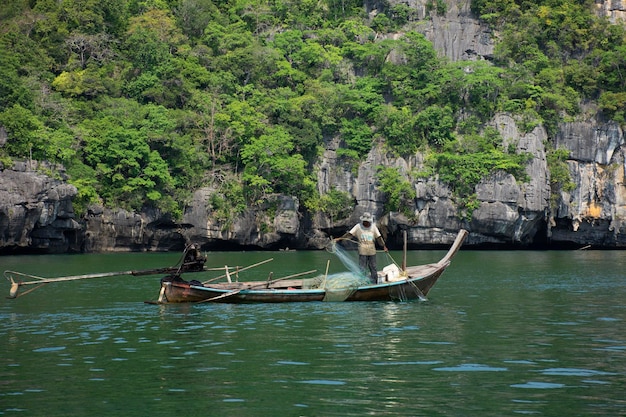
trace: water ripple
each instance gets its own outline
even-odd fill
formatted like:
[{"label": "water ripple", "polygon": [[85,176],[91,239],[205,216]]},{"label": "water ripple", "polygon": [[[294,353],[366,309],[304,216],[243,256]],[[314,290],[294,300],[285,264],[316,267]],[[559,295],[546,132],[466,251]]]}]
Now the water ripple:
[{"label": "water ripple", "polygon": [[565,384],[555,383],[540,382],[534,381],[530,381],[523,384],[515,384],[509,385],[513,388],[534,389],[556,389],[565,387]]},{"label": "water ripple", "polygon": [[278,361],[277,364],[280,365],[310,365],[310,363],[305,362],[287,361]]},{"label": "water ripple", "polygon": [[372,363],[372,365],[379,366],[393,366],[416,365],[436,365],[442,363],[442,361],[432,360],[434,361],[408,361],[386,362],[376,362]]},{"label": "water ripple", "polygon": [[617,375],[614,373],[586,369],[572,368],[549,368],[541,371],[542,374],[546,375],[569,376],[580,376],[585,377],[603,375]]},{"label": "water ripple", "polygon": [[492,367],[487,365],[477,364],[463,364],[453,367],[448,367],[434,368],[433,370],[437,371],[456,372],[499,372],[508,371],[508,368],[504,367]]},{"label": "water ripple", "polygon": [[308,380],[300,381],[299,383],[305,384],[320,385],[344,385],[347,383],[343,381],[331,380],[322,380],[316,379],[318,380]]},{"label": "water ripple", "polygon": [[34,349],[33,352],[49,352],[65,350],[67,348],[64,346],[60,346],[56,347],[49,347]]}]

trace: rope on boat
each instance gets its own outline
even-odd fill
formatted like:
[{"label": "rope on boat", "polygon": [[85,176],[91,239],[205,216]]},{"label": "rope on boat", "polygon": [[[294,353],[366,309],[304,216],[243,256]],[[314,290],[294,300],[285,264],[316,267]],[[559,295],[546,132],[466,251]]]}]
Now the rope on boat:
[{"label": "rope on boat", "polygon": [[[420,301],[427,301],[427,298],[419,288],[414,282],[410,282],[410,284],[414,290],[418,297]],[[403,301],[405,301],[404,299]]]},{"label": "rope on boat", "polygon": [[394,258],[393,258],[389,252],[386,252],[386,253],[388,257],[395,266],[398,267],[399,270],[402,271],[402,269],[397,263]]}]

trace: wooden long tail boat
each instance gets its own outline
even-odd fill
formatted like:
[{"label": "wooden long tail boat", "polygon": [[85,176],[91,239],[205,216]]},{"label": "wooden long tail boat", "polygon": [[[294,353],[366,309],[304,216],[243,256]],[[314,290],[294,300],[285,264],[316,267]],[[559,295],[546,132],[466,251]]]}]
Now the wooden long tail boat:
[{"label": "wooden long tail boat", "polygon": [[[271,258],[245,267],[208,268],[204,266],[207,257],[202,256],[195,245],[188,246],[177,264],[171,267],[142,270],[121,271],[48,278],[8,270],[3,273],[11,285],[9,298],[14,299],[32,292],[46,284],[118,276],[138,276],[168,274],[161,282],[160,294],[157,301],[148,303],[158,304],[200,302],[245,303],[265,303],[327,301],[382,301],[423,299],[449,265],[468,234],[467,230],[461,230],[445,256],[437,263],[406,267],[405,259],[401,270],[395,263],[378,272],[379,282],[374,284],[359,274],[338,274],[328,275],[328,263],[325,274],[309,278],[316,270],[299,273],[280,278],[261,281],[233,282],[231,276],[273,260]],[[182,274],[206,273],[212,271],[224,271],[224,274],[204,282],[193,280],[188,282],[182,279]],[[24,286],[32,286],[32,288],[19,294],[19,289]],[[214,282],[225,277],[228,282]],[[406,236],[404,254],[406,258]]]},{"label": "wooden long tail boat", "polygon": [[184,281],[180,275],[171,275],[161,280],[161,290],[156,304],[217,302],[222,303],[268,303],[330,301],[403,301],[424,298],[450,264],[468,234],[467,230],[460,230],[454,242],[444,257],[436,263],[405,267],[386,268],[379,272],[379,282],[375,284],[367,282],[349,281],[339,281],[339,285],[327,273],[310,278],[303,277],[317,271],[309,271],[281,278],[262,281],[234,282],[228,277],[228,282],[214,282]]}]

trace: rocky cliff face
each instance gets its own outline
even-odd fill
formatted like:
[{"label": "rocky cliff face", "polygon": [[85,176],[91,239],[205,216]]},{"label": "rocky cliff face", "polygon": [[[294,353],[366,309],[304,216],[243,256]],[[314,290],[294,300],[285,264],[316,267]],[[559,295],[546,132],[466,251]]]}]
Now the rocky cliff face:
[{"label": "rocky cliff face", "polygon": [[60,180],[53,179],[46,175],[33,170],[38,168],[44,170],[45,166],[17,163],[13,170],[4,170],[0,172],[0,252],[26,252],[57,253],[80,251],[81,239],[81,226],[74,217],[72,198],[76,195],[77,191],[75,187]]},{"label": "rocky cliff face", "polygon": [[416,194],[410,218],[397,212],[385,213],[385,198],[375,183],[376,166],[393,166],[406,174],[423,166],[422,154],[406,158],[391,158],[379,147],[373,149],[356,171],[337,160],[335,143],[329,145],[318,164],[318,188],[323,193],[335,188],[353,196],[355,204],[351,215],[342,219],[333,219],[322,214],[304,215],[297,200],[288,196],[276,196],[263,207],[248,211],[229,224],[217,222],[207,202],[212,190],[198,189],[182,220],[177,222],[163,218],[157,213],[133,213],[93,206],[81,220],[75,218],[71,202],[77,190],[61,180],[55,180],[20,163],[13,169],[0,171],[0,251],[5,253],[18,252],[58,253],[72,251],[92,252],[142,250],[180,250],[186,242],[198,242],[206,249],[251,248],[281,249],[290,248],[324,248],[330,236],[340,236],[366,210],[374,214],[390,245],[401,245],[402,231],[407,230],[410,245],[423,247],[449,244],[460,227],[472,231],[467,244],[494,247],[580,247],[615,248],[626,247],[626,204],[624,134],[618,124],[593,121],[563,123],[556,138],[556,146],[569,150],[568,164],[575,189],[552,196],[545,149],[546,133],[540,126],[528,133],[519,132],[512,117],[502,114],[494,118],[493,123],[504,139],[506,146],[513,145],[519,151],[535,155],[526,168],[530,180],[522,184],[509,174],[498,173],[481,181],[475,189],[479,204],[469,221],[463,219],[451,191],[435,177],[411,180]]},{"label": "rocky cliff face", "polygon": [[626,21],[626,1],[622,0],[596,0],[595,3],[596,8],[599,15],[606,17],[613,23],[620,21]]},{"label": "rocky cliff face", "polygon": [[[527,166],[529,181],[522,184],[509,174],[498,173],[481,181],[475,189],[480,206],[472,213],[470,221],[464,219],[451,191],[435,177],[424,179],[410,179],[409,173],[423,166],[423,156],[419,154],[406,158],[389,157],[379,148],[374,148],[356,171],[336,158],[336,145],[330,144],[318,163],[318,188],[323,194],[334,188],[350,194],[355,203],[351,216],[341,219],[332,219],[322,213],[304,214],[297,199],[287,196],[276,196],[263,207],[248,211],[229,224],[217,222],[207,203],[212,189],[198,189],[181,222],[163,218],[157,213],[133,213],[93,206],[82,219],[75,219],[71,202],[76,193],[75,187],[19,164],[13,169],[0,171],[0,251],[5,253],[18,252],[56,253],[74,251],[180,250],[189,241],[200,243],[204,249],[264,248],[269,249],[303,248],[316,249],[325,247],[330,236],[340,236],[365,210],[373,213],[390,246],[401,245],[402,231],[406,231],[411,246],[430,247],[449,244],[460,227],[471,231],[467,245],[495,247],[577,247],[618,248],[626,246],[626,205],[624,135],[619,125],[592,121],[563,123],[556,138],[556,146],[567,149],[571,155],[568,164],[575,189],[552,196],[544,143],[547,138],[545,130],[539,126],[529,133],[520,133],[512,117],[502,114],[493,119],[493,123],[504,139],[505,145],[534,156]],[[411,216],[384,210],[385,198],[375,183],[376,167],[380,165],[397,167],[411,181],[417,195],[410,207]]]},{"label": "rocky cliff face", "polygon": [[550,237],[552,241],[565,241],[580,245],[592,245],[610,247],[624,247],[626,243],[625,231],[626,195],[624,180],[625,161],[624,154],[624,135],[622,129],[615,123],[598,124],[592,121],[561,124],[556,140],[556,146],[567,149],[570,153],[568,164],[573,181],[577,187],[571,192],[561,194],[552,225]]},{"label": "rocky cliff face", "polygon": [[[436,10],[430,10],[429,4],[437,3],[429,0],[410,0],[406,1],[390,0],[389,5],[406,4],[413,10],[417,11],[417,24],[412,29],[424,34],[427,39],[432,42],[435,49],[452,61],[482,59],[490,58],[494,48],[493,35],[491,29],[479,22],[472,14],[470,10],[470,0],[446,0],[446,13],[438,14]],[[378,1],[370,2],[365,2],[370,16],[375,16],[382,6]]]},{"label": "rocky cliff face", "polygon": [[[211,189],[198,189],[180,222],[165,218],[156,213],[133,213],[93,206],[81,220],[75,217],[71,202],[77,190],[62,180],[53,179],[41,173],[43,168],[19,163],[12,169],[0,170],[0,253],[25,252],[54,253],[76,251],[180,250],[189,241],[200,243],[204,250],[253,248],[282,249],[289,248],[312,249],[325,247],[330,236],[341,236],[366,210],[373,213],[390,246],[400,245],[403,231],[407,232],[410,245],[428,247],[450,244],[460,227],[471,231],[467,245],[497,247],[582,247],[588,245],[600,248],[626,247],[626,206],[624,133],[617,124],[592,120],[562,123],[554,144],[569,151],[568,165],[575,189],[552,196],[545,147],[547,135],[541,126],[528,133],[519,131],[512,116],[501,114],[491,121],[504,138],[504,145],[534,155],[526,168],[530,181],[522,183],[511,175],[498,173],[481,181],[475,189],[479,204],[469,220],[462,216],[451,190],[435,177],[414,179],[409,176],[411,172],[423,166],[423,155],[417,154],[407,158],[391,157],[375,147],[357,168],[345,165],[336,157],[337,142],[330,142],[317,164],[318,188],[322,194],[334,189],[346,192],[354,198],[352,214],[339,220],[320,213],[304,213],[298,200],[288,196],[276,196],[263,207],[249,210],[230,223],[219,223],[208,205]],[[440,52],[452,60],[489,58],[493,52],[492,33],[471,16],[468,1],[446,1],[448,11],[443,15],[427,11],[428,0],[409,0],[408,5],[417,11],[419,22],[414,27],[426,35]],[[378,165],[394,166],[409,179],[417,195],[408,208],[411,216],[384,210],[385,197],[374,182]],[[625,7],[622,1],[596,1],[598,12],[613,19],[623,19]],[[366,2],[366,10],[374,17],[383,5],[375,0]]]}]

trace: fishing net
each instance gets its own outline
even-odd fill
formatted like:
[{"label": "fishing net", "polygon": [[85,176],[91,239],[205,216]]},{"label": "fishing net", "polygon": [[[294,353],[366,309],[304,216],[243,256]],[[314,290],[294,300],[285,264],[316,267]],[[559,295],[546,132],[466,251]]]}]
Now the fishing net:
[{"label": "fishing net", "polygon": [[357,274],[350,272],[342,272],[340,273],[332,274],[325,276],[322,275],[314,278],[303,280],[303,289],[325,289],[325,294],[324,301],[343,301],[346,299],[360,286],[369,284],[369,279],[362,274]]},{"label": "fishing net", "polygon": [[370,283],[368,276],[361,270],[358,264],[344,249],[333,243],[327,250],[336,255],[348,271],[315,278],[308,280],[307,287],[312,288],[325,289],[325,294],[324,301],[344,301],[360,286],[366,285]]},{"label": "fishing net", "polygon": [[325,294],[324,301],[344,301],[360,286],[369,284],[369,280],[366,276],[355,274],[351,272],[344,272],[342,273],[332,274],[327,277],[324,284]]},{"label": "fishing net", "polygon": [[[327,252],[333,253],[350,272],[356,275],[365,275],[364,271],[360,267],[357,261],[340,245],[333,241],[327,248]],[[350,243],[357,244],[357,243],[350,239],[342,239],[345,241]]]}]

